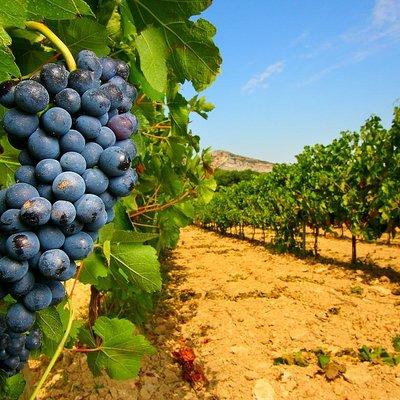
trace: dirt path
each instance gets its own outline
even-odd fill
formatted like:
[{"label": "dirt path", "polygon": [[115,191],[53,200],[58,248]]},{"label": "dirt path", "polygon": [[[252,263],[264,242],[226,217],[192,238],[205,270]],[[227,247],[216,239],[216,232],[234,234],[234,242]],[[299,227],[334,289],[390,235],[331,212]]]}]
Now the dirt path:
[{"label": "dirt path", "polygon": [[[158,354],[145,360],[140,378],[136,381],[116,383],[104,377],[92,379],[81,355],[67,355],[59,362],[40,399],[91,400],[97,399],[162,400],[177,399],[252,400],[296,400],[300,399],[319,400],[375,400],[400,399],[400,367],[362,363],[352,356],[341,357],[337,362],[347,369],[339,378],[329,382],[314,361],[308,367],[273,365],[274,358],[305,349],[321,348],[335,352],[346,349],[356,350],[363,345],[381,346],[393,352],[392,338],[400,333],[400,297],[392,293],[398,293],[400,248],[367,244],[360,244],[360,256],[368,255],[378,266],[355,270],[347,264],[350,249],[348,240],[321,239],[322,262],[272,253],[260,246],[191,227],[183,231],[180,243],[167,264],[168,278],[165,295],[154,318],[147,326],[152,341],[159,350]],[[182,380],[180,366],[172,359],[172,352],[182,346],[188,346],[193,348],[208,380],[208,384],[195,390]],[[43,367],[39,362],[32,362],[37,375]],[[82,288],[81,297],[87,296],[87,291]],[[334,257],[337,261],[332,264],[328,257]]]}]

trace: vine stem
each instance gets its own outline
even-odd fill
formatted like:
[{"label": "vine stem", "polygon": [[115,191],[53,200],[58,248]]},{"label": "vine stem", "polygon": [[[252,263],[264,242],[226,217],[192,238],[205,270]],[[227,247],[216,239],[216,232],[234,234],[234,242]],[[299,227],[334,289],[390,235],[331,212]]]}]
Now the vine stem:
[{"label": "vine stem", "polygon": [[40,22],[32,21],[27,21],[25,24],[28,29],[37,31],[41,33],[49,40],[53,43],[62,54],[66,62],[69,71],[73,71],[77,68],[76,63],[72,54],[68,48],[56,34],[47,27],[47,26]]},{"label": "vine stem", "polygon": [[72,306],[70,302],[68,301],[69,308],[70,314],[66,330],[63,337],[58,346],[51,360],[41,378],[34,391],[28,400],[35,400],[39,392],[44,384],[56,362],[63,350],[65,344],[67,340],[72,327],[72,325],[74,318],[74,311]]}]

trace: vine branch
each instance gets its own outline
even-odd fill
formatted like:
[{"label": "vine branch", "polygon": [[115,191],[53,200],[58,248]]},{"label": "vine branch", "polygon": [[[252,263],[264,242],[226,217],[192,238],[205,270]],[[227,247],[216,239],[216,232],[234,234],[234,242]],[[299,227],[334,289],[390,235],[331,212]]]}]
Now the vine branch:
[{"label": "vine branch", "polygon": [[76,63],[72,54],[68,48],[56,34],[47,27],[47,26],[40,22],[32,21],[27,21],[25,24],[27,29],[37,31],[43,34],[49,41],[53,43],[62,54],[66,62],[69,71],[73,71],[77,68]]}]

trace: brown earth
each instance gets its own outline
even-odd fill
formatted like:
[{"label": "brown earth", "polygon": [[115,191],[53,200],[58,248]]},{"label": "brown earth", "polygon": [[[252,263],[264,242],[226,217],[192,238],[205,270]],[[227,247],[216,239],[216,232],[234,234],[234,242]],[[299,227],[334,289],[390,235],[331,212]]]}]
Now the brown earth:
[{"label": "brown earth", "polygon": [[[335,358],[341,372],[333,374],[334,380],[328,381],[314,360],[306,367],[281,365],[273,366],[273,359],[301,350],[321,348],[334,352],[346,349],[356,350],[363,345],[381,346],[393,352],[392,338],[400,333],[399,308],[400,246],[359,243],[359,258],[368,260],[370,264],[353,267],[348,263],[351,247],[350,241],[345,239],[320,238],[321,257],[301,259],[291,255],[276,254],[258,245],[192,227],[184,230],[178,247],[167,262],[167,283],[155,317],[147,324],[148,336],[158,350],[158,354],[144,360],[140,378],[129,382],[114,382],[105,377],[93,379],[82,355],[66,353],[57,364],[39,398],[48,400],[57,399],[73,400],[90,399],[168,400],[172,399],[257,400],[296,400],[300,399],[321,400],[400,400],[400,368],[381,364],[362,363],[354,355]],[[182,380],[180,367],[173,359],[172,352],[183,346],[192,347],[209,383],[194,388]],[[37,379],[46,364],[34,360],[31,364],[33,382]],[[88,296],[88,290],[80,285],[79,290],[81,309]]]}]

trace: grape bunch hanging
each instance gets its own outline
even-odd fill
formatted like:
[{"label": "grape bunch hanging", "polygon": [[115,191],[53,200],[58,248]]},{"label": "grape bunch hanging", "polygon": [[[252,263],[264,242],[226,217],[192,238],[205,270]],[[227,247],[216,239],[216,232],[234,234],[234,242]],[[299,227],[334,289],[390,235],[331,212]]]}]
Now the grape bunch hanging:
[{"label": "grape bunch hanging", "polygon": [[0,367],[9,377],[20,371],[28,360],[30,351],[37,349],[41,346],[42,335],[39,329],[34,327],[36,312],[59,303],[67,296],[63,283],[73,277],[77,270],[75,261],[84,259],[92,252],[99,230],[114,219],[113,207],[118,198],[129,195],[138,179],[136,171],[131,168],[131,162],[136,155],[136,148],[130,138],[137,129],[137,119],[130,112],[138,91],[128,83],[129,67],[125,62],[108,57],[98,58],[92,51],[84,50],[77,55],[77,69],[69,73],[62,63],[51,63],[44,65],[39,75],[28,80],[4,82],[0,88],[0,103],[9,109],[4,116],[3,125],[11,145],[20,150],[19,159],[21,165],[15,173],[16,183],[0,192],[0,299],[10,294],[16,301],[0,319]]}]

